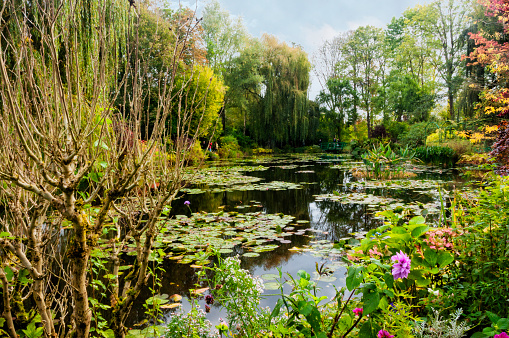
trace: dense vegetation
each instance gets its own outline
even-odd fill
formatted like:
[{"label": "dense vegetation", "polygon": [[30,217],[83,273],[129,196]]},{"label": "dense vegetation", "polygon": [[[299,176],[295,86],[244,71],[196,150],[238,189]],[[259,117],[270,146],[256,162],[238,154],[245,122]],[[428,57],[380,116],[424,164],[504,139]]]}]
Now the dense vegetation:
[{"label": "dense vegetation", "polygon": [[[110,0],[70,1],[31,1],[5,0],[0,7],[0,261],[1,305],[0,334],[12,337],[113,337],[140,336],[199,337],[228,334],[239,337],[401,337],[460,337],[467,333],[477,337],[508,337],[508,228],[507,175],[509,164],[508,56],[509,5],[504,0],[439,0],[409,9],[382,29],[366,25],[327,41],[311,61],[300,46],[287,44],[268,34],[256,39],[248,34],[243,24],[211,0],[199,20],[191,9],[158,8],[159,3]],[[168,254],[162,246],[175,240],[177,229],[191,229],[185,238],[198,237],[193,218],[180,225],[169,222],[170,205],[184,185],[198,181],[199,170],[186,171],[187,167],[215,157],[238,157],[282,151],[320,152],[319,143],[329,143],[363,161],[365,168],[352,170],[354,176],[383,181],[410,177],[406,164],[419,162],[450,167],[458,161],[472,165],[482,164],[482,185],[476,196],[464,192],[445,197],[439,189],[441,208],[434,225],[423,212],[417,216],[399,209],[379,212],[383,225],[354,240],[334,243],[348,265],[346,284],[329,303],[323,304],[309,273],[301,270],[298,277],[277,276],[280,298],[273,310],[259,307],[263,283],[242,269],[237,258],[221,258],[230,248],[198,250],[188,260],[199,262],[197,279],[208,287],[192,290],[192,311],[173,315],[167,327],[160,325],[163,306],[170,308],[168,295],[158,295],[160,261]],[[230,229],[231,246],[278,236],[284,215],[271,215],[241,235]],[[150,279],[152,296],[145,302],[145,312],[154,322],[143,330],[129,330],[125,324],[136,300]],[[206,304],[217,301],[227,310],[228,322],[221,322],[213,328],[193,302],[209,289]],[[308,94],[312,68],[323,88],[314,101]],[[292,186],[284,182],[270,182],[279,190]],[[222,213],[204,216],[233,222]],[[317,275],[327,278],[327,270],[317,265]],[[283,289],[284,279],[293,286],[289,295]],[[229,180],[249,181],[236,172]],[[214,266],[208,259],[215,254],[219,258]],[[275,249],[267,244],[259,252]]]}]

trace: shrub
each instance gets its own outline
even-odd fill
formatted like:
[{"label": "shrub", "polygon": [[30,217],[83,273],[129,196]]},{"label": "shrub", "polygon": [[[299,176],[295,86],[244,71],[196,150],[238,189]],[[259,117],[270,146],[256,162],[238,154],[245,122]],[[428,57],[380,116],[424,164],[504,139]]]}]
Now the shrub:
[{"label": "shrub", "polygon": [[348,141],[357,141],[361,142],[366,140],[368,139],[367,128],[367,123],[364,119],[363,121],[359,121],[355,123],[355,124],[348,127],[348,134],[349,138]]},{"label": "shrub", "polygon": [[394,141],[397,141],[399,137],[407,132],[409,128],[408,124],[404,122],[397,122],[393,121],[395,122],[389,122],[385,124],[385,128],[389,137]]},{"label": "shrub", "polygon": [[228,136],[221,137],[220,140],[220,146],[218,150],[219,156],[222,158],[238,158],[243,156],[243,154],[238,143],[237,139],[232,135],[226,135]]},{"label": "shrub", "polygon": [[435,146],[421,146],[416,148],[415,149],[415,157],[427,164],[444,165],[449,166],[453,166],[456,162],[458,160],[458,156],[455,155],[455,151],[451,148],[447,147]]},{"label": "shrub", "polygon": [[195,165],[202,163],[206,156],[199,142],[194,142],[191,148],[190,149],[188,156],[188,163]]},{"label": "shrub", "polygon": [[376,125],[373,130],[372,133],[372,138],[381,139],[386,138],[389,136],[384,125]]},{"label": "shrub", "polygon": [[412,148],[425,145],[425,141],[427,137],[431,132],[431,130],[426,131],[427,122],[418,123],[411,125],[408,129],[408,131],[401,135],[397,140],[404,146],[408,146]]}]

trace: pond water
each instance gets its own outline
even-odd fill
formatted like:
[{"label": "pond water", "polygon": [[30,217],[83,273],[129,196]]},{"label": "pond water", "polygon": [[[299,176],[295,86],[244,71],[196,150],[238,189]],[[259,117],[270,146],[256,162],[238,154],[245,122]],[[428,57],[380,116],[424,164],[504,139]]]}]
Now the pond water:
[{"label": "pond water", "polygon": [[[355,238],[355,233],[361,233],[382,224],[375,212],[388,208],[398,210],[409,209],[415,214],[427,215],[428,221],[435,219],[441,202],[448,192],[462,183],[455,171],[423,166],[411,166],[406,168],[417,175],[413,179],[380,182],[354,178],[351,173],[351,168],[359,168],[363,165],[340,155],[322,157],[308,155],[302,156],[270,157],[256,160],[247,160],[240,162],[214,162],[206,168],[193,172],[192,183],[172,205],[172,219],[176,232],[169,231],[164,242],[172,248],[172,256],[164,260],[163,268],[161,294],[178,294],[184,297],[182,305],[187,310],[191,307],[187,299],[190,288],[195,288],[198,281],[195,273],[199,267],[193,267],[190,263],[199,264],[199,256],[192,251],[201,252],[210,244],[223,251],[222,257],[239,255],[242,261],[242,267],[249,270],[253,275],[265,277],[269,274],[278,274],[278,269],[295,277],[298,270],[305,270],[313,276],[316,265],[324,264],[335,272],[328,278],[317,281],[323,295],[331,297],[335,294],[334,285],[339,288],[345,285],[346,264],[341,261],[342,252],[334,248],[334,242]],[[150,295],[148,289],[141,294],[133,308],[128,326],[131,327],[145,318],[143,303]],[[226,316],[215,303],[207,317],[214,323]],[[278,297],[269,295],[278,291],[266,290],[262,306],[273,306]],[[174,309],[164,309],[167,319]],[[246,226],[245,231],[235,229],[241,224]],[[206,302],[202,299],[197,301],[203,309]],[[263,282],[270,283],[275,282],[269,278]],[[253,234],[261,231],[261,237]]]}]

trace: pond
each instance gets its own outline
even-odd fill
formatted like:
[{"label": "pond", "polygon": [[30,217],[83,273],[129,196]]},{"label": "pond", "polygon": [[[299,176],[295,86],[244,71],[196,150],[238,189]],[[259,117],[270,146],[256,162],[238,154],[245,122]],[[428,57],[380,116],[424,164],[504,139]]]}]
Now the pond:
[{"label": "pond", "polygon": [[[189,289],[200,287],[196,273],[203,265],[215,263],[215,259],[203,257],[202,253],[212,246],[221,252],[222,257],[240,255],[243,268],[248,269],[253,275],[262,277],[267,287],[262,306],[274,306],[277,296],[269,296],[275,292],[274,274],[279,274],[278,269],[293,276],[301,269],[310,273],[318,283],[322,294],[331,297],[335,295],[334,286],[339,288],[345,285],[346,264],[342,260],[343,252],[334,244],[343,241],[354,241],[366,231],[380,225],[382,220],[376,216],[376,212],[387,208],[427,216],[428,221],[436,218],[442,202],[451,190],[461,188],[463,183],[456,171],[433,167],[410,165],[407,170],[416,173],[413,179],[386,181],[368,181],[353,177],[350,169],[363,167],[361,163],[340,155],[330,156],[294,155],[290,156],[277,156],[233,162],[215,162],[202,169],[191,172],[188,179],[192,182],[172,204],[171,218],[159,241],[168,254],[164,259],[160,293],[170,295],[178,294],[184,298],[181,305],[187,310],[191,307],[188,301]],[[127,327],[134,327],[145,318],[143,303],[150,295],[148,288],[140,296],[133,308]],[[226,316],[215,303],[207,317],[214,323]],[[315,267],[325,265],[333,273],[319,278]],[[169,316],[174,309],[164,309],[165,317]],[[202,298],[199,303],[203,309],[205,303]]]}]

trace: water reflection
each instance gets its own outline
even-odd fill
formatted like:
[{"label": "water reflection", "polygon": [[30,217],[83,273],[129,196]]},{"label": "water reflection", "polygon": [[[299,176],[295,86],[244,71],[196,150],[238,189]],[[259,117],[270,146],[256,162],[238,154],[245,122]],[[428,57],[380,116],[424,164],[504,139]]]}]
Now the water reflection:
[{"label": "water reflection", "polygon": [[[367,205],[354,203],[344,204],[329,200],[315,200],[315,195],[329,194],[335,191],[344,192],[353,191],[346,185],[357,180],[347,170],[331,169],[331,164],[343,162],[345,159],[338,158],[326,161],[314,161],[284,160],[262,163],[270,168],[265,171],[246,171],[245,175],[259,177],[263,182],[280,181],[301,184],[302,189],[276,190],[262,190],[211,192],[206,190],[212,187],[205,185],[193,186],[206,191],[202,194],[185,195],[173,202],[172,215],[184,214],[189,216],[191,212],[217,212],[221,210],[229,212],[261,212],[273,214],[281,213],[294,216],[296,220],[308,221],[309,223],[299,223],[293,231],[316,230],[315,232],[306,231],[304,235],[294,235],[284,238],[292,241],[286,245],[278,242],[270,243],[280,245],[275,251],[261,253],[259,257],[251,258],[242,257],[242,266],[253,274],[277,273],[277,268],[296,276],[297,270],[304,269],[311,273],[315,267],[315,262],[325,260],[308,253],[289,251],[293,246],[300,247],[311,245],[312,241],[323,240],[333,242],[347,236],[353,232],[366,231],[380,224],[380,220],[373,217],[373,212],[369,210]],[[164,264],[163,286],[160,292],[171,295],[176,293],[189,296],[188,289],[196,287],[197,279],[194,268],[167,260]],[[363,191],[376,195],[401,199],[405,202],[418,201],[422,203],[429,203],[434,197],[422,193],[414,189],[387,189],[377,188]],[[138,299],[132,311],[129,326],[140,321],[144,316],[143,302],[150,296],[147,288]],[[454,173],[435,173],[421,173],[417,179],[455,179]],[[338,278],[335,284],[340,288],[344,283],[345,269],[338,269],[334,274]],[[223,316],[215,306],[208,318],[216,321],[219,316]],[[327,284],[321,284],[327,296],[333,296],[333,288]],[[261,304],[271,306],[276,300],[272,297],[268,297]],[[237,246],[231,255],[242,254],[245,250]],[[190,208],[182,204],[185,200],[190,200]],[[243,165],[260,165],[248,162]],[[189,309],[189,303],[184,303],[185,307]],[[298,166],[286,167],[290,164]]]}]

